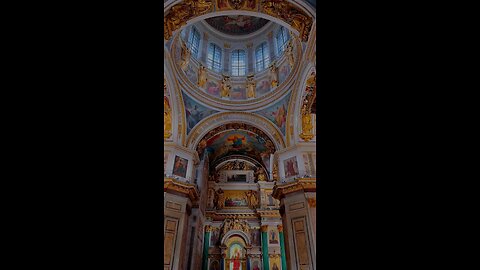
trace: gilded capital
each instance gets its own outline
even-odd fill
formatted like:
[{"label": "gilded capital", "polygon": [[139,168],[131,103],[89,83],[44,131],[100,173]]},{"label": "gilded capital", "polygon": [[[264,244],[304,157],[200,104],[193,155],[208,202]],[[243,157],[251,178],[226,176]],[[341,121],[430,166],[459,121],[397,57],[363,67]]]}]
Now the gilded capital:
[{"label": "gilded capital", "polygon": [[283,232],[283,225],[278,225],[277,227],[279,232]]},{"label": "gilded capital", "polygon": [[268,232],[268,225],[262,225],[261,228],[261,232]]},{"label": "gilded capital", "polygon": [[210,225],[206,225],[205,228],[205,232],[212,232],[212,227]]}]

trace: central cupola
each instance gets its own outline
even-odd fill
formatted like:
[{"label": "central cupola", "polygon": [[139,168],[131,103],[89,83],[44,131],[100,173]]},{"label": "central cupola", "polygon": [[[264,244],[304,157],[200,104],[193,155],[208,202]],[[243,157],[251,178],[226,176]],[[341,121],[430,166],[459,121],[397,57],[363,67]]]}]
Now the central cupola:
[{"label": "central cupola", "polygon": [[293,82],[293,76],[297,68],[301,47],[300,43],[286,27],[263,18],[243,15],[228,15],[204,19],[186,27],[174,38],[171,48],[176,70],[182,90],[192,97],[213,108],[224,110],[254,110],[286,95],[289,87]]}]

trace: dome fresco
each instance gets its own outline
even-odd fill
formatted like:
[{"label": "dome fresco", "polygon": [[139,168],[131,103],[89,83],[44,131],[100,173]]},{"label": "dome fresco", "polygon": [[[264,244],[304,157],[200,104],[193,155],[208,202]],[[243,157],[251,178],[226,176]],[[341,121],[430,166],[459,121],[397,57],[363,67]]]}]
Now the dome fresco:
[{"label": "dome fresco", "polygon": [[234,35],[244,35],[252,33],[260,29],[264,26],[270,21],[262,18],[249,16],[239,15],[230,16],[222,16],[211,18],[205,20],[208,24],[217,30],[225,34]]}]

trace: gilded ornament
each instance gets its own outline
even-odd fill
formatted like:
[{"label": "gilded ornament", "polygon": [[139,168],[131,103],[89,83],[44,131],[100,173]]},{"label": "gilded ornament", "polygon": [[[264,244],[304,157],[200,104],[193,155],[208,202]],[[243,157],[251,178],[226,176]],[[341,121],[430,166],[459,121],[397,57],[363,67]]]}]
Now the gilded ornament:
[{"label": "gilded ornament", "polygon": [[169,103],[168,98],[164,96],[164,139],[167,139],[171,137],[172,133],[172,120],[171,109]]},{"label": "gilded ornament", "polygon": [[256,91],[255,93],[256,85],[256,84],[254,80],[254,76],[253,75],[249,75],[248,77],[247,75],[246,89],[247,87],[247,98],[255,98],[256,96]]},{"label": "gilded ornament", "polygon": [[206,67],[200,64],[198,75],[198,86],[203,88],[204,86],[205,88],[208,79],[207,78],[207,74]]}]

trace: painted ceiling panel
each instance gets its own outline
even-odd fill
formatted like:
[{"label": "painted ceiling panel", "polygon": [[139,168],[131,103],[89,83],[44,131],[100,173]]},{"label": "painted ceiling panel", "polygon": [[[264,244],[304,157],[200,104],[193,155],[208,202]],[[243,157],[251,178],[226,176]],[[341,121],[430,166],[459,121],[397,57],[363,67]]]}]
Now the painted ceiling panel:
[{"label": "painted ceiling panel", "polygon": [[267,118],[279,128],[283,135],[285,135],[286,125],[286,120],[288,104],[290,97],[290,93],[287,95],[282,99],[273,105],[267,108],[257,112],[255,112]]},{"label": "painted ceiling panel", "polygon": [[186,95],[182,92],[183,97],[185,104],[186,115],[187,127],[187,134],[189,134],[191,130],[195,127],[195,125],[203,119],[209,116],[218,112],[218,111],[208,108],[202,105]]}]

